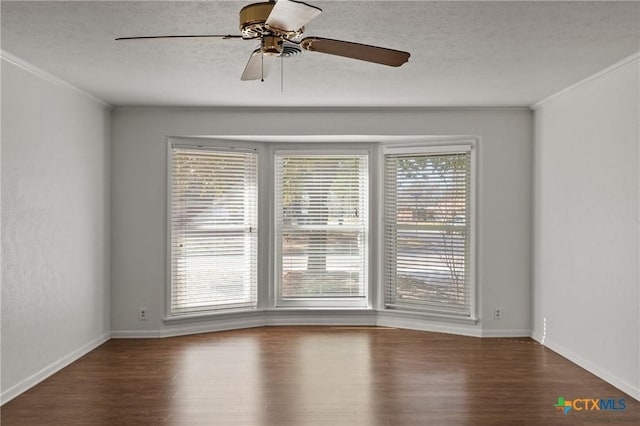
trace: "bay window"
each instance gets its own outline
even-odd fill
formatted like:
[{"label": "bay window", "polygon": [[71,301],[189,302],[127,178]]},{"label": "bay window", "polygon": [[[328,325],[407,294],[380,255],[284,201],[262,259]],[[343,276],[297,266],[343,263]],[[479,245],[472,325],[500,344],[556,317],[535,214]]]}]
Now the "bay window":
[{"label": "bay window", "polygon": [[[441,141],[436,147],[431,140],[422,146],[374,145],[318,149],[309,149],[298,144],[280,145],[272,151],[261,149],[259,143],[239,143],[216,140],[201,144],[185,138],[170,141],[168,222],[169,240],[168,319],[212,313],[272,309],[361,309],[377,306],[385,310],[457,319],[476,319],[476,292],[474,276],[474,140]],[[373,202],[383,210],[374,213],[373,242],[380,241],[370,253],[370,180],[375,186]],[[370,172],[370,154],[375,165],[377,148],[381,165]],[[267,228],[258,239],[258,217]],[[260,152],[262,175],[258,176],[258,147]]]}]

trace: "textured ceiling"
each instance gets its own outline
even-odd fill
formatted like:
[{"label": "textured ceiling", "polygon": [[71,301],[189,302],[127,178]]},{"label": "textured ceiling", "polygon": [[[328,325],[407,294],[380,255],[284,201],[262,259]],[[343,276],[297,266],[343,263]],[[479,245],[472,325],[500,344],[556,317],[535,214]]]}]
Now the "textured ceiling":
[{"label": "textured ceiling", "polygon": [[[640,50],[640,2],[547,2],[307,1],[323,9],[323,13],[306,27],[305,35],[328,37],[410,51],[410,62],[397,69],[313,52],[278,61],[267,81],[240,82],[240,75],[256,42],[243,40],[193,39],[114,42],[115,37],[124,36],[207,33],[238,34],[238,10],[249,2],[238,1],[178,2],[161,1],[51,2],[18,1],[1,3],[1,49],[115,105],[259,106],[528,106]],[[284,88],[281,92],[281,67],[283,63]]]}]

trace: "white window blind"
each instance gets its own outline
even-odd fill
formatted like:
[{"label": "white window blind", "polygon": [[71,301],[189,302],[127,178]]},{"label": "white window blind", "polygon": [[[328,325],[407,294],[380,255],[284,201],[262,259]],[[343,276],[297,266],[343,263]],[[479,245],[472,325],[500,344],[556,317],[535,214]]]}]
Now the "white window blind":
[{"label": "white window blind", "polygon": [[356,301],[361,305],[367,301],[367,232],[368,220],[367,155],[277,154],[275,158],[276,180],[276,257],[277,259],[278,301],[322,299],[326,305],[336,304],[339,299]]},{"label": "white window blind", "polygon": [[173,145],[171,155],[171,267],[170,315],[177,315],[227,309],[256,308],[257,300],[257,154],[253,152],[241,152],[230,150],[179,146]]},{"label": "white window blind", "polygon": [[471,153],[469,149],[450,148],[454,152],[385,154],[384,192],[385,238],[384,254],[385,302],[387,308],[420,311],[450,316],[471,317],[474,298],[471,274],[471,245]]}]

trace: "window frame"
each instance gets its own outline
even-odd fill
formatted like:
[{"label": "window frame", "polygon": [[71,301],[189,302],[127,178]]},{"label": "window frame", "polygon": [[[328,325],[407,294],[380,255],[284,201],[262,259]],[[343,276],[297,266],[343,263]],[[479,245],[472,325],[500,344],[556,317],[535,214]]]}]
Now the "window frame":
[{"label": "window frame", "polygon": [[[395,312],[435,318],[457,322],[469,322],[474,323],[478,322],[479,284],[477,272],[477,219],[477,190],[479,183],[477,150],[479,139],[475,137],[464,137],[446,137],[430,139],[420,143],[408,144],[383,144],[380,157],[379,208],[381,212],[381,216],[378,226],[380,242],[379,251],[380,265],[379,270],[380,284],[378,288],[379,294],[378,311],[383,312]],[[468,150],[470,156],[469,173],[469,216],[468,220],[469,254],[469,269],[470,313],[468,317],[438,312],[427,309],[405,308],[400,306],[388,307],[386,299],[387,284],[386,279],[386,265],[387,261],[385,246],[386,203],[387,195],[385,185],[386,156],[400,154],[435,154],[458,153],[464,150]]]},{"label": "window frame", "polygon": [[[283,309],[298,308],[309,309],[313,308],[338,310],[343,309],[372,309],[372,296],[375,292],[375,288],[372,288],[372,280],[371,261],[373,250],[371,234],[371,228],[372,197],[372,150],[367,148],[345,148],[335,144],[329,144],[329,148],[323,149],[304,147],[275,146],[270,154],[272,203],[270,224],[272,235],[270,244],[272,273],[270,285],[271,299],[271,307],[276,310]],[[293,155],[302,156],[306,155],[343,156],[353,155],[365,157],[364,163],[366,168],[364,185],[366,193],[365,206],[367,217],[365,225],[365,241],[364,245],[366,252],[364,256],[364,297],[351,300],[339,297],[309,298],[280,298],[282,263],[281,240],[282,234],[278,225],[278,192],[277,159],[278,155]]]},{"label": "window frame", "polygon": [[[165,311],[163,320],[167,322],[180,321],[205,317],[254,312],[260,309],[261,293],[261,279],[262,267],[260,259],[261,247],[261,241],[264,233],[262,229],[264,225],[260,213],[263,201],[261,196],[262,164],[264,156],[261,144],[231,140],[200,137],[166,137],[166,176],[165,233]],[[219,151],[256,153],[256,209],[257,218],[256,247],[256,262],[254,266],[256,275],[256,302],[254,306],[248,307],[213,309],[182,313],[172,313],[172,265],[173,261],[172,244],[172,209],[173,193],[172,189],[173,179],[173,147]]]}]

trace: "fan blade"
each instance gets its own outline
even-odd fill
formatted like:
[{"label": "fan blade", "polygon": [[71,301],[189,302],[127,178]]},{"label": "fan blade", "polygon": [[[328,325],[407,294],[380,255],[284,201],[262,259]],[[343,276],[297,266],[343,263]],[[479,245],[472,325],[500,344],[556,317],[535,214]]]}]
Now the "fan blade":
[{"label": "fan blade", "polygon": [[115,39],[116,41],[129,40],[156,39],[161,39],[184,38],[220,38],[224,39],[243,38],[243,35],[233,35],[227,34],[229,35],[176,35],[154,36],[149,36],[127,37],[120,37]]},{"label": "fan blade", "polygon": [[321,9],[311,5],[295,0],[278,0],[275,4],[266,21],[267,26],[285,31],[295,31],[301,28],[321,13]]},{"label": "fan blade", "polygon": [[408,61],[410,53],[402,51],[391,49],[356,43],[317,37],[308,37],[301,40],[300,45],[303,49],[318,52],[340,56],[391,66],[398,67]]},{"label": "fan blade", "polygon": [[241,77],[241,81],[255,80],[262,79],[268,75],[276,56],[272,55],[263,55],[261,49],[256,49],[252,54],[247,64]]}]

